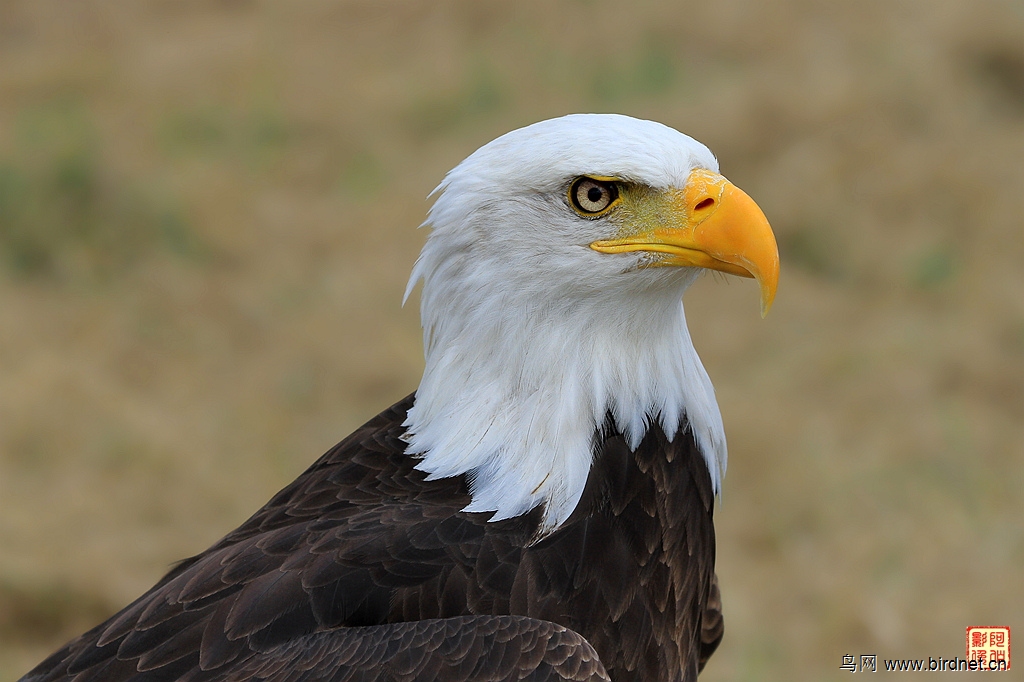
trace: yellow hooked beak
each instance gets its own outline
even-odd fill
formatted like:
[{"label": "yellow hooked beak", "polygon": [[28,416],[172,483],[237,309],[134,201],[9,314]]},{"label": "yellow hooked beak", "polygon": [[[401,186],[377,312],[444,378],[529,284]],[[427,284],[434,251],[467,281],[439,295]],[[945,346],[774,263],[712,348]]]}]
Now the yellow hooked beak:
[{"label": "yellow hooked beak", "polygon": [[668,211],[662,214],[666,219],[660,220],[648,230],[614,239],[593,242],[589,247],[604,254],[643,251],[662,254],[653,266],[696,266],[754,278],[760,286],[762,317],[767,315],[775,296],[779,273],[779,257],[775,237],[763,212],[751,198],[721,175],[704,169],[695,169],[689,175],[685,188],[670,193]]}]

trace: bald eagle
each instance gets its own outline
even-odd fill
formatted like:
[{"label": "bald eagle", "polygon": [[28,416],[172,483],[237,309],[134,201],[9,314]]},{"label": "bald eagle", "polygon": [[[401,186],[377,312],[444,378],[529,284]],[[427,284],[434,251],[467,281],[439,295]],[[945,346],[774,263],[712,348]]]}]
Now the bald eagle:
[{"label": "bald eagle", "polygon": [[413,271],[408,290],[420,283],[426,366],[417,391],[396,403],[334,447],[244,523],[209,549],[178,564],[151,589],[111,618],[67,644],[22,678],[26,682],[267,680],[284,682],[362,680],[694,680],[723,637],[712,515],[726,466],[726,441],[713,387],[691,343],[680,298],[690,284],[708,269],[757,279],[764,315],[775,297],[779,266],[776,242],[764,214],[749,197],[719,174],[717,160],[704,145],[662,124],[616,115],[570,115],[512,131],[477,150],[443,179],[425,223],[432,230]]}]

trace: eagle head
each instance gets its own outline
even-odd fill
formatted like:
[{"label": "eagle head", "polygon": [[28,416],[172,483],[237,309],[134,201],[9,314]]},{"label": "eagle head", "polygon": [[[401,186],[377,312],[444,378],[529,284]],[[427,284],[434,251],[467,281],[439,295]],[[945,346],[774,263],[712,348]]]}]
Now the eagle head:
[{"label": "eagle head", "polygon": [[609,416],[633,448],[650,428],[662,428],[670,439],[686,431],[699,446],[718,492],[727,458],[721,418],[711,383],[691,343],[680,297],[701,272],[713,270],[756,279],[760,287],[762,316],[774,300],[780,267],[776,243],[765,215],[749,197],[718,173],[718,162],[706,146],[663,124],[617,115],[580,114],[544,121],[511,132],[481,147],[445,176],[425,223],[432,231],[415,265],[406,295],[422,281],[421,310],[427,367],[406,422],[408,450],[432,479],[466,474],[473,500],[465,511],[494,512],[492,520],[514,517],[544,504],[544,529],[554,530],[573,512],[586,483],[596,440]]}]

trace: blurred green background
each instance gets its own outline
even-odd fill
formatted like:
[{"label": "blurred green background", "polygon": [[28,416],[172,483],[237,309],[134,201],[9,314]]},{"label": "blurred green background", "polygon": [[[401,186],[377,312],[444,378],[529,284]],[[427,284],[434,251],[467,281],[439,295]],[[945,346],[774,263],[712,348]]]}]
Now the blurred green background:
[{"label": "blurred green background", "polygon": [[416,298],[403,310],[400,296],[421,243],[427,192],[468,152],[509,129],[572,111],[614,111],[665,122],[709,144],[726,175],[756,199],[777,229],[784,267],[772,315],[759,320],[756,289],[747,281],[706,277],[686,297],[691,330],[720,397],[733,456],[717,521],[727,637],[702,680],[842,680],[841,655],[962,657],[966,625],[1024,625],[1024,3],[1017,0],[858,2],[724,0],[710,3],[582,1],[457,2],[181,0],[6,0],[0,4],[0,680],[14,680],[57,646],[145,591],[177,559],[196,553],[234,527],[352,428],[416,388],[422,361]]}]

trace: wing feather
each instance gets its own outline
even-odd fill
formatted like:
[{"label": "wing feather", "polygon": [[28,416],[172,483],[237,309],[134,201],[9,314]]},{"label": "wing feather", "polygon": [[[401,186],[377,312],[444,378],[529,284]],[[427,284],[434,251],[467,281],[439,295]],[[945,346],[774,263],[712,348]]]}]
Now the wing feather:
[{"label": "wing feather", "polygon": [[428,680],[498,682],[527,679],[543,682],[559,680],[599,681],[609,679],[595,651],[579,633],[553,623],[520,616],[461,616],[453,618],[381,625],[370,628],[350,628],[337,632],[312,634],[251,657],[224,678],[225,682],[256,680],[267,682],[355,682],[385,678],[401,682]]}]

